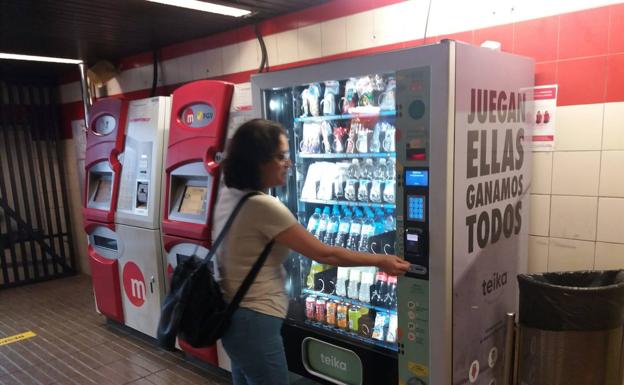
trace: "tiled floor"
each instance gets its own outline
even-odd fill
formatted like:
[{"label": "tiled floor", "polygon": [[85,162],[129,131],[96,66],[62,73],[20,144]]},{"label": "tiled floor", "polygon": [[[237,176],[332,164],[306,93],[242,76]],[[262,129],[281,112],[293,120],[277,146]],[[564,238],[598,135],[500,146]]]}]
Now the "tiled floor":
[{"label": "tiled floor", "polygon": [[152,341],[140,338],[126,330],[107,324],[104,318],[95,312],[90,280],[88,276],[77,276],[70,278],[12,289],[0,290],[0,339],[28,331],[36,333],[35,337],[0,346],[0,385],[34,384],[39,385],[65,384],[76,385],[120,385],[124,384],[141,385],[220,385],[231,384],[228,373],[218,371],[210,371],[184,360],[182,353],[171,353],[158,349]]}]

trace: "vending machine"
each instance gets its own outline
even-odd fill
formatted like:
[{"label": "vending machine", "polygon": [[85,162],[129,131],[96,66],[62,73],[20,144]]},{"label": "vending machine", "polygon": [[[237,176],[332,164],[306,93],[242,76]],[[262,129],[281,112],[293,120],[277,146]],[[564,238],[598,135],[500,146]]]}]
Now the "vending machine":
[{"label": "vending machine", "polygon": [[[162,222],[163,242],[166,255],[166,273],[169,279],[176,265],[182,260],[191,256],[205,258],[208,254],[211,242],[212,209],[215,204],[220,175],[219,161],[224,148],[228,121],[228,117],[234,86],[229,83],[219,81],[201,80],[184,85],[173,92],[168,147],[165,165],[165,192]],[[216,348],[195,349],[183,341],[178,341],[181,348],[190,354],[208,363],[218,364]]]},{"label": "vending machine", "polygon": [[286,186],[274,192],[319,240],[331,245],[380,254],[395,254],[412,263],[405,277],[392,277],[373,267],[346,268],[322,265],[294,252],[286,262],[289,312],[282,332],[290,370],[328,384],[391,384],[412,385],[507,384],[511,343],[506,339],[507,313],[516,311],[516,274],[525,268],[527,255],[530,121],[534,62],[530,59],[446,40],[438,44],[252,76],[253,101],[256,114],[282,123],[287,128],[294,166]]},{"label": "vending machine", "polygon": [[155,338],[160,314],[160,306],[164,293],[164,277],[163,256],[160,229],[161,216],[162,174],[166,137],[168,133],[170,108],[170,97],[155,97],[133,101],[129,103],[124,149],[118,158],[122,165],[121,178],[115,220],[120,278],[119,284],[121,288],[124,322],[127,326]]},{"label": "vending machine", "polygon": [[88,237],[88,252],[97,310],[109,318],[124,323],[123,307],[119,283],[119,243],[114,221],[122,167],[118,157],[123,151],[128,103],[121,99],[107,98],[99,100],[93,105],[89,119],[89,128],[86,133],[87,140],[85,166],[86,173],[83,206],[84,227]]}]

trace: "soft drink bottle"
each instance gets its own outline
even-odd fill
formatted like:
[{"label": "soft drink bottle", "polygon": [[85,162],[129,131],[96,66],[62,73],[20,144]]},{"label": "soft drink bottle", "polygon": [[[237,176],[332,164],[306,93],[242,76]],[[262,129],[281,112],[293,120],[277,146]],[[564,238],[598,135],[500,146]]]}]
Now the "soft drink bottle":
[{"label": "soft drink bottle", "polygon": [[383,272],[378,272],[375,279],[375,283],[371,297],[371,303],[375,306],[382,306],[383,302],[385,298],[385,294],[387,291],[387,274]]},{"label": "soft drink bottle", "polygon": [[353,250],[357,250],[359,244],[359,240],[361,233],[362,224],[361,213],[356,211],[356,216],[352,221],[350,226],[349,235],[346,244],[346,248]]},{"label": "soft drink bottle", "polygon": [[359,287],[361,276],[361,271],[357,268],[351,268],[349,272],[348,292],[347,293],[349,298],[354,299],[358,299],[359,293]]},{"label": "soft drink bottle", "polygon": [[315,235],[317,231],[321,215],[321,211],[320,208],[316,208],[314,212],[310,217],[308,222],[307,229],[311,234]]},{"label": "soft drink bottle", "polygon": [[317,230],[315,234],[316,238],[322,241],[324,240],[327,231],[327,227],[329,220],[330,207],[326,206],[323,211],[320,217]]},{"label": "soft drink bottle", "polygon": [[346,211],[344,216],[340,218],[338,232],[334,242],[334,246],[341,247],[345,247],[350,230],[351,224],[351,215],[349,211]]},{"label": "soft drink bottle", "polygon": [[327,231],[325,237],[321,241],[326,244],[333,246],[335,238],[338,232],[340,219],[339,212],[337,206],[333,206],[332,213],[329,219],[327,226]]},{"label": "soft drink bottle", "polygon": [[383,306],[389,309],[392,309],[396,307],[397,277],[395,276],[388,276],[387,283],[388,281],[387,287],[387,291],[384,302]]},{"label": "soft drink bottle", "polygon": [[370,252],[369,243],[369,239],[374,235],[375,231],[375,224],[371,213],[369,213],[362,223],[362,227],[359,245],[359,252]]}]

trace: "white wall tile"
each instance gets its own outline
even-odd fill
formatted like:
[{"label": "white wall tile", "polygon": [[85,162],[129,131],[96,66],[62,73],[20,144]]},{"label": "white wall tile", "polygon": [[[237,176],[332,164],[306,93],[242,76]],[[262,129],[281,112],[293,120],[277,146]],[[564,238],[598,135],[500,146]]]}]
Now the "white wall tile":
[{"label": "white wall tile", "polygon": [[[206,50],[208,51],[203,51],[189,55],[191,63],[191,69],[190,78],[193,80],[199,80],[208,78],[213,76],[217,76],[211,70],[211,65],[209,65],[210,61],[215,61],[215,58],[213,56],[215,50]],[[222,68],[222,58],[221,55],[218,59],[219,68]],[[221,53],[220,49],[218,52]]]},{"label": "white wall tile", "polygon": [[404,14],[406,10],[404,5],[409,2],[402,2],[389,6],[378,8],[374,10],[373,34],[374,34],[375,45],[384,45],[396,43],[402,41],[405,37],[406,28],[405,27]]},{"label": "white wall tile", "polygon": [[552,172],[553,152],[532,152],[532,164],[531,187],[531,193],[536,194],[551,194]]},{"label": "white wall tile", "polygon": [[602,148],[606,150],[624,150],[624,102],[618,102],[616,103],[608,103],[604,104],[604,120],[603,137]]},{"label": "white wall tile", "polygon": [[603,151],[600,170],[600,180],[599,195],[601,196],[616,197],[624,198],[624,151]]},{"label": "white wall tile", "polygon": [[239,43],[240,51],[241,71],[244,71],[254,69],[258,69],[261,61],[260,57],[258,54],[259,51],[258,46],[259,44],[256,39],[252,39],[254,40],[249,40]]},{"label": "white wall tile", "polygon": [[550,205],[551,195],[541,195],[531,194],[530,199],[530,213],[529,234],[548,237],[549,233],[550,213]]},{"label": "white wall tile", "polygon": [[595,269],[600,270],[620,269],[624,269],[624,244],[606,243],[598,242],[596,243],[595,260]]},{"label": "white wall tile", "polygon": [[315,24],[304,27],[298,29],[298,60],[306,60],[321,57],[322,55],[322,43],[321,24]]},{"label": "white wall tile", "polygon": [[580,151],[578,152],[555,152],[553,162],[552,190],[552,194],[597,196],[598,192],[600,161],[600,151]]},{"label": "white wall tile", "polygon": [[201,72],[205,72],[205,77],[212,77],[219,76],[225,74],[224,68],[223,55],[223,49],[224,48],[220,47],[206,51],[204,59],[205,61],[204,65],[201,70]]},{"label": "white wall tile", "polygon": [[[267,52],[268,62],[269,67],[280,64],[278,60],[277,39],[275,35],[269,35],[263,37],[263,38]],[[256,46],[257,52],[257,56],[260,63],[262,59],[262,52],[259,42]]]},{"label": "white wall tile", "polygon": [[550,237],[568,238],[594,241],[596,238],[596,222],[598,197],[562,196],[552,195],[551,200],[550,231]]},{"label": "white wall tile", "polygon": [[591,150],[600,150],[602,138],[603,104],[590,104],[584,105],[565,106],[557,108],[556,124],[555,151]]},{"label": "white wall tile", "polygon": [[598,211],[597,240],[603,242],[624,243],[624,227],[623,223],[624,219],[624,198],[599,198]]},{"label": "white wall tile", "polygon": [[367,11],[351,15],[346,17],[346,50],[349,51],[358,50],[372,47],[375,45],[374,32],[374,11]]},{"label": "white wall tile", "polygon": [[529,247],[528,270],[529,273],[544,272],[548,271],[548,258],[549,238],[547,237],[529,236]]},{"label": "white wall tile", "polygon": [[426,21],[427,21],[428,2],[417,0],[411,0],[384,7],[391,9],[389,17],[397,17],[393,20],[389,19],[383,24],[386,26],[383,32],[387,34],[390,31],[394,31],[390,36],[394,33],[401,33],[397,41],[407,41],[421,39],[424,37]]},{"label": "white wall tile", "polygon": [[277,60],[276,64],[282,64],[294,62],[298,60],[298,30],[291,30],[275,34],[277,48]]},{"label": "white wall tile", "polygon": [[223,70],[224,74],[229,74],[243,71],[242,70],[242,64],[239,44],[234,44],[222,47],[223,61]]},{"label": "white wall tile", "polygon": [[324,22],[321,23],[322,46],[322,56],[327,56],[347,52],[347,39],[346,18],[342,17]]},{"label": "white wall tile", "polygon": [[561,271],[592,270],[594,263],[594,254],[595,242],[584,241],[554,238],[550,238],[549,244],[548,267],[548,272]]}]

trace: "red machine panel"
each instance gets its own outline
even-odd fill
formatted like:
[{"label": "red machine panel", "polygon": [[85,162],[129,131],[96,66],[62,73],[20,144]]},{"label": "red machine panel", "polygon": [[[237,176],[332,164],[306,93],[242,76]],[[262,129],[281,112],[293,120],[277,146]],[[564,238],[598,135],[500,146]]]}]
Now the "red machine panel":
[{"label": "red machine panel", "polygon": [[[89,129],[87,133],[87,140],[85,166],[87,177],[85,181],[85,192],[83,213],[85,221],[94,221],[106,223],[113,223],[117,204],[121,167],[117,157],[123,150],[128,104],[126,100],[112,98],[100,99],[93,105],[89,119]],[[99,180],[92,177],[91,173],[98,174],[94,169],[98,167],[111,167],[110,179],[103,178]],[[110,203],[90,205],[90,201],[107,200],[109,195]],[[92,186],[97,183],[103,186]]]},{"label": "red machine panel", "polygon": [[[168,147],[165,170],[166,174],[166,189],[162,228],[164,234],[199,240],[210,240],[211,214],[216,198],[216,192],[219,181],[219,170],[216,155],[224,150],[229,110],[234,89],[233,84],[219,81],[203,80],[187,84],[174,91],[172,97],[172,108]],[[184,203],[176,194],[190,197],[189,204]],[[205,184],[194,177],[203,174]],[[196,194],[198,198],[191,202],[192,194]]]}]

